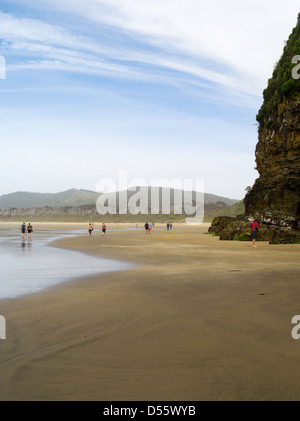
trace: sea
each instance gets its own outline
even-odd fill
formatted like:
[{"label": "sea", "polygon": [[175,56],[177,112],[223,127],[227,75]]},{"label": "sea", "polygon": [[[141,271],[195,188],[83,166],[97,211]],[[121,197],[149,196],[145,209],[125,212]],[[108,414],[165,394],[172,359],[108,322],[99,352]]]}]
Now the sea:
[{"label": "sea", "polygon": [[44,228],[35,229],[32,235],[32,240],[28,239],[26,233],[24,241],[22,240],[19,226],[10,228],[0,227],[0,299],[14,298],[29,294],[34,294],[53,286],[63,282],[69,281],[75,278],[111,271],[126,270],[132,268],[132,264],[109,259],[91,256],[75,251],[51,247],[50,243],[55,240],[84,234],[88,235],[87,230],[79,229],[60,229],[56,230]]}]

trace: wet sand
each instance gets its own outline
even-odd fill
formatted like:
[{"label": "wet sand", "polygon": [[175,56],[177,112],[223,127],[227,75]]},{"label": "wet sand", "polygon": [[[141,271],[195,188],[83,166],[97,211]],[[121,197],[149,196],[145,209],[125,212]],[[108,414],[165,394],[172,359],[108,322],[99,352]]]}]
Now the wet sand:
[{"label": "wet sand", "polygon": [[154,229],[150,236],[139,230],[109,232],[102,238],[98,229],[89,239],[87,232],[81,236],[57,241],[55,246],[134,263],[136,267],[131,270],[97,275],[70,281],[37,294],[15,299],[0,301],[0,312],[7,320],[7,340],[0,340],[0,400],[48,400],[150,401],[293,400],[300,400],[300,340],[294,340],[291,335],[293,315],[300,314],[300,245],[272,245],[259,241],[256,248],[251,247],[251,242],[221,241],[216,237],[206,234],[209,224],[198,226],[173,225],[172,231]]}]

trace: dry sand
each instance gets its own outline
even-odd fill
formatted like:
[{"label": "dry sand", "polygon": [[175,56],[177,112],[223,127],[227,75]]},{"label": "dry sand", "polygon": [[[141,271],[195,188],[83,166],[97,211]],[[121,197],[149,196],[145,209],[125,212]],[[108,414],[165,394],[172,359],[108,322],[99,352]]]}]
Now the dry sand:
[{"label": "dry sand", "polygon": [[293,315],[300,314],[299,245],[270,245],[265,242],[257,242],[257,248],[252,248],[250,242],[227,242],[206,234],[209,225],[187,226],[174,224],[172,231],[154,229],[151,235],[145,235],[143,231],[107,231],[105,238],[101,237],[99,229],[89,239],[88,234],[58,241],[54,245],[92,254],[131,262],[136,265],[134,269],[77,279],[51,288],[44,292],[20,298],[0,301],[0,314],[5,316],[7,324],[7,340],[0,340],[0,400],[47,400],[150,401],[291,400],[300,400],[300,342],[291,337]]}]

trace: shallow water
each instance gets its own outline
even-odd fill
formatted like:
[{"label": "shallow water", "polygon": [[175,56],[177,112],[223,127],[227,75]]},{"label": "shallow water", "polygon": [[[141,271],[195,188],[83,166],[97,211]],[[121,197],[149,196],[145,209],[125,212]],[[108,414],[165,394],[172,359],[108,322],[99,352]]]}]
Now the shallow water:
[{"label": "shallow water", "polygon": [[0,229],[0,299],[9,298],[13,298],[27,294],[36,293],[44,289],[62,282],[70,280],[74,278],[104,272],[128,269],[133,265],[109,259],[100,258],[83,254],[79,252],[52,247],[47,245],[52,241],[59,239],[78,235],[83,233],[83,230],[65,229],[60,229],[56,231],[48,229],[38,229],[33,232],[31,242],[25,234],[25,240],[22,241],[19,228],[10,228]]}]

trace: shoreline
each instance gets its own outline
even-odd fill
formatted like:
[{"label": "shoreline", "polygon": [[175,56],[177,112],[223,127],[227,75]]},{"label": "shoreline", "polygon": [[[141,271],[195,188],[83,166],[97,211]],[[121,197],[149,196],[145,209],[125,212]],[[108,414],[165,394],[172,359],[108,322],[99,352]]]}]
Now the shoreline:
[{"label": "shoreline", "polygon": [[300,290],[298,283],[299,265],[297,261],[299,245],[271,245],[261,241],[255,250],[246,242],[226,242],[205,234],[207,226],[176,228],[171,232],[154,230],[150,236],[142,232],[128,231],[128,235],[109,235],[109,230],[104,238],[94,232],[91,238],[81,236],[54,241],[54,247],[61,247],[137,264],[133,269],[80,278],[30,296],[0,302],[0,311],[7,319],[7,339],[0,342],[1,400],[183,400],[299,400],[298,386],[300,377],[296,371],[300,346],[291,336],[291,317],[300,312],[299,304]]},{"label": "shoreline", "polygon": [[0,252],[7,257],[3,263],[0,293],[0,303],[7,299],[14,299],[39,294],[64,283],[71,282],[75,279],[85,278],[89,276],[112,272],[120,270],[125,270],[133,266],[129,264],[115,259],[106,259],[99,256],[92,256],[88,253],[62,248],[52,247],[52,243],[60,240],[85,236],[80,229],[64,229],[34,230],[34,237],[30,240],[26,237],[23,241],[17,233],[12,233],[10,229],[5,229],[3,238],[1,233],[1,243]]}]

